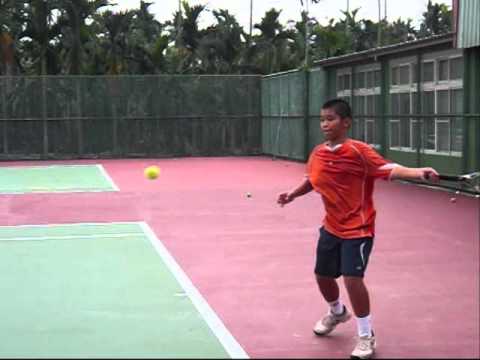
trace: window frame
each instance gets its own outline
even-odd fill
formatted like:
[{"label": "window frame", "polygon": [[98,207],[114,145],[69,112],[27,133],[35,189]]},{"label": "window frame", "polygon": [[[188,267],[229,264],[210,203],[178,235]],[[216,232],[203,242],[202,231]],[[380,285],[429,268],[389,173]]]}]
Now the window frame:
[{"label": "window frame", "polygon": [[[397,94],[398,110],[401,113],[400,94],[409,93],[410,97],[410,114],[414,113],[412,97],[417,95],[417,82],[420,81],[420,89],[422,93],[430,91],[433,93],[433,103],[434,112],[432,115],[438,114],[438,92],[444,90],[448,91],[448,95],[447,99],[449,112],[450,114],[452,110],[452,92],[455,90],[463,90],[463,78],[451,79],[451,63],[452,59],[464,58],[462,54],[457,53],[455,54],[449,54],[436,57],[432,54],[432,58],[427,58],[421,61],[421,78],[413,83],[415,62],[414,60],[409,61],[409,84],[400,84],[400,67],[405,66],[406,62],[401,60],[395,63],[390,65],[391,73],[393,68],[398,68],[398,84],[393,84],[390,78],[388,97],[389,96],[390,111],[393,112],[392,99],[392,95]],[[392,133],[389,134],[389,149],[400,151],[409,152],[416,151],[416,144],[413,143],[414,139],[414,127],[417,122],[419,123],[418,127],[422,140],[421,147],[421,151],[428,154],[445,155],[461,157],[463,152],[452,150],[453,146],[452,117],[443,117],[439,118],[433,117],[434,135],[434,149],[426,149],[426,128],[423,122],[416,118],[410,118],[409,129],[410,148],[402,147],[401,119],[392,114],[392,118],[389,123],[391,132],[392,123],[399,123],[398,128],[400,132],[398,136],[400,146],[392,146]],[[449,151],[439,150],[439,145],[438,128],[445,123],[449,123]],[[447,59],[447,80],[439,80],[439,62]],[[433,80],[424,81],[424,64],[432,64],[433,68]],[[423,95],[422,97],[422,112],[424,112]],[[464,140],[465,138],[465,134],[462,134]]]},{"label": "window frame", "polygon": [[[350,68],[342,68],[344,69],[339,69],[336,74],[337,84],[338,86],[338,80],[341,76],[342,78],[342,90],[337,87],[336,88],[336,93],[339,98],[351,97],[352,74]],[[347,75],[350,77],[350,86],[348,89],[343,87],[345,82],[344,83],[343,77]]]},{"label": "window frame", "polygon": [[[435,59],[429,59],[427,60],[423,60],[422,63],[421,79],[420,80],[421,84],[432,84],[436,83],[436,72],[437,72],[436,68],[437,68]],[[433,79],[428,81],[425,81],[424,78],[424,72],[423,72],[425,64],[428,64],[426,63],[431,63],[433,66]]]},{"label": "window frame", "polygon": [[[364,81],[363,87],[358,88],[356,82],[351,84],[351,89],[336,90],[337,97],[349,97],[354,113],[354,117],[351,130],[352,136],[366,142],[367,126],[367,121],[374,123],[374,130],[373,137],[375,141],[376,127],[376,119],[364,116],[373,114],[366,114],[368,102],[368,96],[373,96],[373,101],[374,111],[375,113],[377,100],[376,96],[381,94],[381,65],[378,63],[374,63],[367,66],[362,66],[352,72],[351,67],[345,67],[338,69],[336,74],[337,78],[346,74],[350,75],[351,79],[355,78],[358,74],[362,74]],[[360,99],[363,103],[364,111],[362,114],[357,114],[357,106],[356,102]],[[372,82],[373,87],[367,87],[367,78],[369,72],[371,72]],[[369,143],[370,146],[374,148],[380,149],[380,144],[376,143]],[[379,75],[377,85],[376,78],[377,70]],[[363,138],[359,137],[359,132],[363,132]],[[358,131],[354,130],[358,127]]]},{"label": "window frame", "polygon": [[464,69],[465,64],[464,62],[464,58],[462,55],[458,54],[457,54],[449,57],[449,63],[448,67],[449,75],[449,81],[451,82],[455,82],[461,80],[463,81],[463,73],[460,78],[451,79],[451,61],[457,59],[461,59],[462,61],[462,68]]}]

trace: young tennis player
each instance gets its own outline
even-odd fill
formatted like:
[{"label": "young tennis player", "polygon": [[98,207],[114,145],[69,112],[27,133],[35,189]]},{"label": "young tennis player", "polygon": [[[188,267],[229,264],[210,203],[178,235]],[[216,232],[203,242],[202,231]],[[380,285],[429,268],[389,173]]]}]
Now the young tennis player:
[{"label": "young tennis player", "polygon": [[277,203],[282,206],[313,190],[319,193],[322,197],[326,213],[320,232],[316,254],[315,274],[319,290],[330,307],[328,313],[316,323],[313,330],[316,335],[323,336],[328,334],[339,324],[351,319],[351,314],[339,297],[339,289],[336,279],[342,275],[357,323],[358,341],[350,357],[366,359],[374,355],[375,347],[375,337],[371,321],[369,294],[363,280],[373,243],[375,232],[375,211],[372,198],[375,179],[414,179],[438,181],[438,173],[432,168],[410,168],[388,162],[367,144],[348,138],[347,133],[352,121],[351,108],[345,100],[335,99],[326,102],[321,109],[320,125],[326,141],[314,148],[309,157],[305,179],[295,188],[278,196]]}]

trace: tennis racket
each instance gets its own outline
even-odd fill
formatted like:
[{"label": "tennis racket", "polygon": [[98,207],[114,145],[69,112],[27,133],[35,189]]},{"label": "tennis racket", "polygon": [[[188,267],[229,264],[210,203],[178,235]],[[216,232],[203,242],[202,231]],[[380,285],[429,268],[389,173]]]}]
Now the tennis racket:
[{"label": "tennis racket", "polygon": [[452,182],[456,182],[460,184],[463,190],[474,193],[480,194],[480,172],[474,172],[460,175],[455,175],[439,174],[439,179]]}]

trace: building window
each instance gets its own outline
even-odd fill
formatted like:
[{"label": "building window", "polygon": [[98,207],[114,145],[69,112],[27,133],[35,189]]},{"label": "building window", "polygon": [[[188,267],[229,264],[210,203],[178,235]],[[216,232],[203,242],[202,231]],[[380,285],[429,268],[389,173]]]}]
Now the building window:
[{"label": "building window", "polygon": [[375,70],[374,73],[374,80],[375,78],[374,83],[375,87],[380,87],[381,79],[381,74],[380,70]]},{"label": "building window", "polygon": [[376,139],[376,127],[380,93],[380,74],[379,65],[368,67],[362,67],[359,71],[354,73],[354,86],[353,107],[354,117],[351,132],[352,138],[368,143],[374,147],[378,147]]},{"label": "building window", "polygon": [[[459,117],[451,117],[452,131],[452,151],[458,152],[462,152],[463,140],[463,118]],[[458,114],[463,112],[463,89],[453,89],[450,93],[450,112],[453,114]]]},{"label": "building window", "polygon": [[366,73],[366,79],[367,79],[366,83],[366,87],[369,88],[373,88],[375,87],[374,76],[374,71],[369,71],[367,72]]},{"label": "building window", "polygon": [[417,83],[417,63],[412,63],[411,72],[412,83]]},{"label": "building window", "polygon": [[[425,149],[434,150],[435,148],[435,134],[434,119],[428,117],[424,119],[425,129],[425,140],[423,146]],[[422,109],[424,114],[430,115],[435,113],[435,95],[434,91],[424,91],[422,94]]]},{"label": "building window", "polygon": [[390,128],[393,132],[390,136],[390,147],[405,151],[415,151],[420,144],[424,151],[434,153],[446,153],[460,157],[463,145],[463,117],[454,115],[463,113],[463,59],[457,55],[449,57],[442,57],[423,61],[421,68],[421,113],[429,116],[420,118],[414,117],[409,118],[406,114],[417,114],[417,88],[413,84],[417,82],[417,67],[415,63],[394,65],[391,67],[390,106],[390,112],[392,116],[390,123]]},{"label": "building window", "polygon": [[[463,144],[463,118],[461,117],[451,116],[453,117],[441,117],[435,118],[435,145],[434,149],[438,152],[461,153]],[[463,89],[450,89],[446,90],[436,90],[436,114],[457,114],[462,112],[463,106]]]},{"label": "building window", "polygon": [[[392,128],[399,133],[392,136],[395,141],[390,143],[390,147],[395,148],[409,148],[415,145],[411,143],[411,119],[403,115],[408,115],[413,113],[412,106],[411,96],[415,96],[415,93],[405,92],[401,92],[399,93],[393,93],[390,95],[391,103],[391,111],[393,118],[391,121],[391,128]],[[402,115],[401,117],[396,118],[395,115]]]},{"label": "building window", "polygon": [[399,67],[397,66],[391,68],[391,84],[394,85],[398,85],[399,83]]},{"label": "building window", "polygon": [[365,97],[363,96],[355,96],[354,109],[355,114],[357,115],[364,116],[365,114]]},{"label": "building window", "polygon": [[434,80],[434,62],[432,61],[427,61],[429,62],[424,62],[423,65],[422,78],[423,82],[433,82]]},{"label": "building window", "polygon": [[350,90],[351,88],[351,75],[348,73],[344,73],[346,74],[339,74],[337,77],[337,92],[341,91]]},{"label": "building window", "polygon": [[463,77],[463,58],[461,57],[457,57],[455,58],[451,58],[450,61],[450,67],[449,65],[450,71],[450,80],[462,79]]},{"label": "building window", "polygon": [[410,122],[410,127],[411,140],[412,148],[416,148],[420,145],[421,137],[421,127],[419,127],[419,121],[416,119],[412,119]]},{"label": "building window", "polygon": [[437,120],[435,124],[436,128],[436,132],[437,146],[436,150],[439,152],[446,152],[450,151],[450,145],[449,147],[450,139],[450,130],[449,121],[447,120]]},{"label": "building window", "polygon": [[410,82],[410,75],[409,77],[410,70],[410,66],[408,65],[403,65],[399,67],[399,85],[403,85],[411,83]]},{"label": "building window", "polygon": [[366,88],[365,77],[365,72],[357,72],[355,76],[356,80],[354,88]]},{"label": "building window", "polygon": [[438,81],[448,81],[448,60],[439,60],[438,63]]},{"label": "building window", "polygon": [[375,121],[371,119],[367,120],[366,119],[365,130],[365,141],[369,144],[374,144],[375,142]]},{"label": "building window", "polygon": [[400,121],[398,120],[391,120],[390,123],[390,147],[395,148],[401,147],[400,146]]},{"label": "building window", "polygon": [[423,113],[428,114],[434,114],[435,112],[435,102],[434,91],[424,91],[422,94],[423,104],[422,102],[422,107]]}]

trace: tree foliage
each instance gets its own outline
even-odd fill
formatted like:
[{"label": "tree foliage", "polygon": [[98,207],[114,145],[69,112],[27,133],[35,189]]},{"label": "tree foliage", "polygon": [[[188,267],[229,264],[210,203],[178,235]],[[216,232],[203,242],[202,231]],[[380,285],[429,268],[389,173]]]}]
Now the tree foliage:
[{"label": "tree foliage", "polygon": [[[310,65],[315,60],[349,53],[449,32],[452,26],[451,11],[445,4],[433,4],[429,1],[418,30],[412,27],[412,19],[374,22],[366,19],[358,19],[358,9],[343,13],[341,19],[332,19],[324,26],[304,11],[299,20],[281,24],[280,19],[281,10],[273,8],[267,11],[258,23],[254,25],[255,30],[252,36],[246,33],[233,14],[226,9],[209,9],[204,5],[191,5],[184,0],[181,11],[174,12],[171,19],[162,23],[156,20],[150,10],[151,2],[141,1],[137,9],[118,12],[111,11],[109,6],[115,4],[110,0],[0,0],[0,75],[31,74],[161,74],[242,74],[249,73],[266,74]],[[214,22],[205,28],[200,27],[201,16],[211,11]],[[310,2],[313,7],[321,0],[302,0]],[[378,39],[379,31],[382,35],[380,45]]]}]

